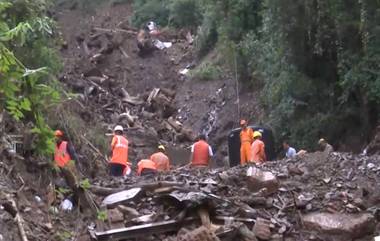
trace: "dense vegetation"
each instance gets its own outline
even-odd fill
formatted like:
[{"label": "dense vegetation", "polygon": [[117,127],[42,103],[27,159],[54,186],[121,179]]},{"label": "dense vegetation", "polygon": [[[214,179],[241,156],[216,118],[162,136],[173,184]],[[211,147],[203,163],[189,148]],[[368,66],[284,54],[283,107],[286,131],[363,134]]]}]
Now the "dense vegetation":
[{"label": "dense vegetation", "polygon": [[180,0],[135,0],[135,15],[132,21],[138,26],[148,20],[155,20],[163,26],[197,29],[197,48],[200,57],[204,56],[211,50],[217,48],[232,63],[236,56],[240,80],[261,91],[261,99],[269,118],[265,121],[275,129],[278,139],[288,138],[299,147],[311,147],[319,137],[325,136],[336,144],[347,143],[352,145],[368,141],[371,131],[378,119],[380,96],[380,2],[376,0],[335,0],[331,1],[313,0]]},{"label": "dense vegetation", "polygon": [[35,148],[45,154],[52,152],[54,147],[53,143],[52,132],[46,123],[45,119],[47,108],[59,100],[59,93],[56,89],[56,84],[53,75],[60,70],[60,61],[54,49],[53,33],[54,24],[47,16],[48,1],[42,0],[36,0],[32,1],[26,0],[2,0],[0,3],[0,111],[6,110],[18,121],[27,121],[31,123],[32,130],[38,137],[33,144]]}]

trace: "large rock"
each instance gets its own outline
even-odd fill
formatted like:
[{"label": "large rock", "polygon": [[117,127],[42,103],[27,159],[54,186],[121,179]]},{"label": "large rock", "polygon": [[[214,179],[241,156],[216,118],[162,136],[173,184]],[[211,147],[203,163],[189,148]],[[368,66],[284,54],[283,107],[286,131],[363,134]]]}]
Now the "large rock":
[{"label": "large rock", "polygon": [[321,234],[334,235],[342,235],[353,239],[361,237],[374,232],[375,226],[375,218],[371,215],[366,213],[362,214],[353,215],[345,214],[316,213],[312,213],[307,215],[303,217],[303,222],[306,228],[320,232]]},{"label": "large rock", "polygon": [[247,176],[248,180],[247,184],[249,189],[254,192],[257,192],[261,190],[265,190],[263,194],[268,195],[275,193],[279,188],[279,183],[275,175],[270,172],[261,171],[261,170],[255,167],[249,167],[247,171]]}]

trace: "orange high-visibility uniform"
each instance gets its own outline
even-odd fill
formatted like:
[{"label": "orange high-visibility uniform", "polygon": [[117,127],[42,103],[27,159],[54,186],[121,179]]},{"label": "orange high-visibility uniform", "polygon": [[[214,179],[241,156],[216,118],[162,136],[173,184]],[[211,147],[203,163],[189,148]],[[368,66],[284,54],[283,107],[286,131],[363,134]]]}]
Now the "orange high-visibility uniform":
[{"label": "orange high-visibility uniform", "polygon": [[71,157],[69,153],[68,152],[68,142],[64,141],[63,141],[58,145],[60,146],[56,145],[55,150],[54,159],[57,166],[63,168],[71,159]]},{"label": "orange high-visibility uniform", "polygon": [[169,159],[165,154],[161,152],[154,153],[156,154],[151,155],[150,160],[152,160],[156,165],[158,171],[166,171],[170,170],[170,163]]},{"label": "orange high-visibility uniform", "polygon": [[266,161],[265,146],[264,142],[259,139],[257,139],[253,142],[252,147],[252,156],[251,161],[257,164],[259,164]]},{"label": "orange high-visibility uniform", "polygon": [[143,159],[139,161],[137,165],[138,167],[137,174],[140,175],[141,175],[141,172],[145,169],[157,170],[157,166],[156,165],[152,160],[148,159]]},{"label": "orange high-visibility uniform", "polygon": [[247,164],[248,161],[251,160],[251,145],[253,142],[253,130],[250,128],[246,128],[240,132],[240,141],[241,145],[240,152],[241,161],[241,165],[243,165]]},{"label": "orange high-visibility uniform", "polygon": [[114,135],[114,136],[111,143],[112,155],[112,159],[111,157],[110,163],[116,164],[120,164],[126,166],[128,166],[129,165],[128,160],[128,140],[124,137],[120,135]]},{"label": "orange high-visibility uniform", "polygon": [[199,140],[201,141],[196,142],[193,147],[193,156],[191,164],[193,166],[207,166],[209,165],[210,155],[210,148],[209,144],[205,141],[203,140]]}]

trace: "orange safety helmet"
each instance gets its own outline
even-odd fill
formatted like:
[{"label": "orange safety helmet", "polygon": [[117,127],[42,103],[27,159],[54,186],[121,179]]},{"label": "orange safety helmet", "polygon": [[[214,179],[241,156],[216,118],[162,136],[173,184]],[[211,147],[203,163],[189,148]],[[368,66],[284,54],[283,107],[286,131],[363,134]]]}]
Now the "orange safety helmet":
[{"label": "orange safety helmet", "polygon": [[54,133],[55,137],[62,137],[64,135],[62,131],[60,130],[56,130]]},{"label": "orange safety helmet", "polygon": [[241,121],[240,119],[240,123],[241,127],[242,125],[246,125],[247,123],[247,121],[243,119]]}]

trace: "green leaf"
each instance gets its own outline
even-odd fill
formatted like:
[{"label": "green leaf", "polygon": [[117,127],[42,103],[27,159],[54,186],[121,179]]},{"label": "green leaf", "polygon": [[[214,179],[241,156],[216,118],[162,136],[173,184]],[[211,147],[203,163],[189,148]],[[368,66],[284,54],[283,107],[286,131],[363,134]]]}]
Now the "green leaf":
[{"label": "green leaf", "polygon": [[29,100],[30,99],[25,98],[21,101],[20,105],[21,109],[25,110],[26,111],[31,111],[31,104]]}]

